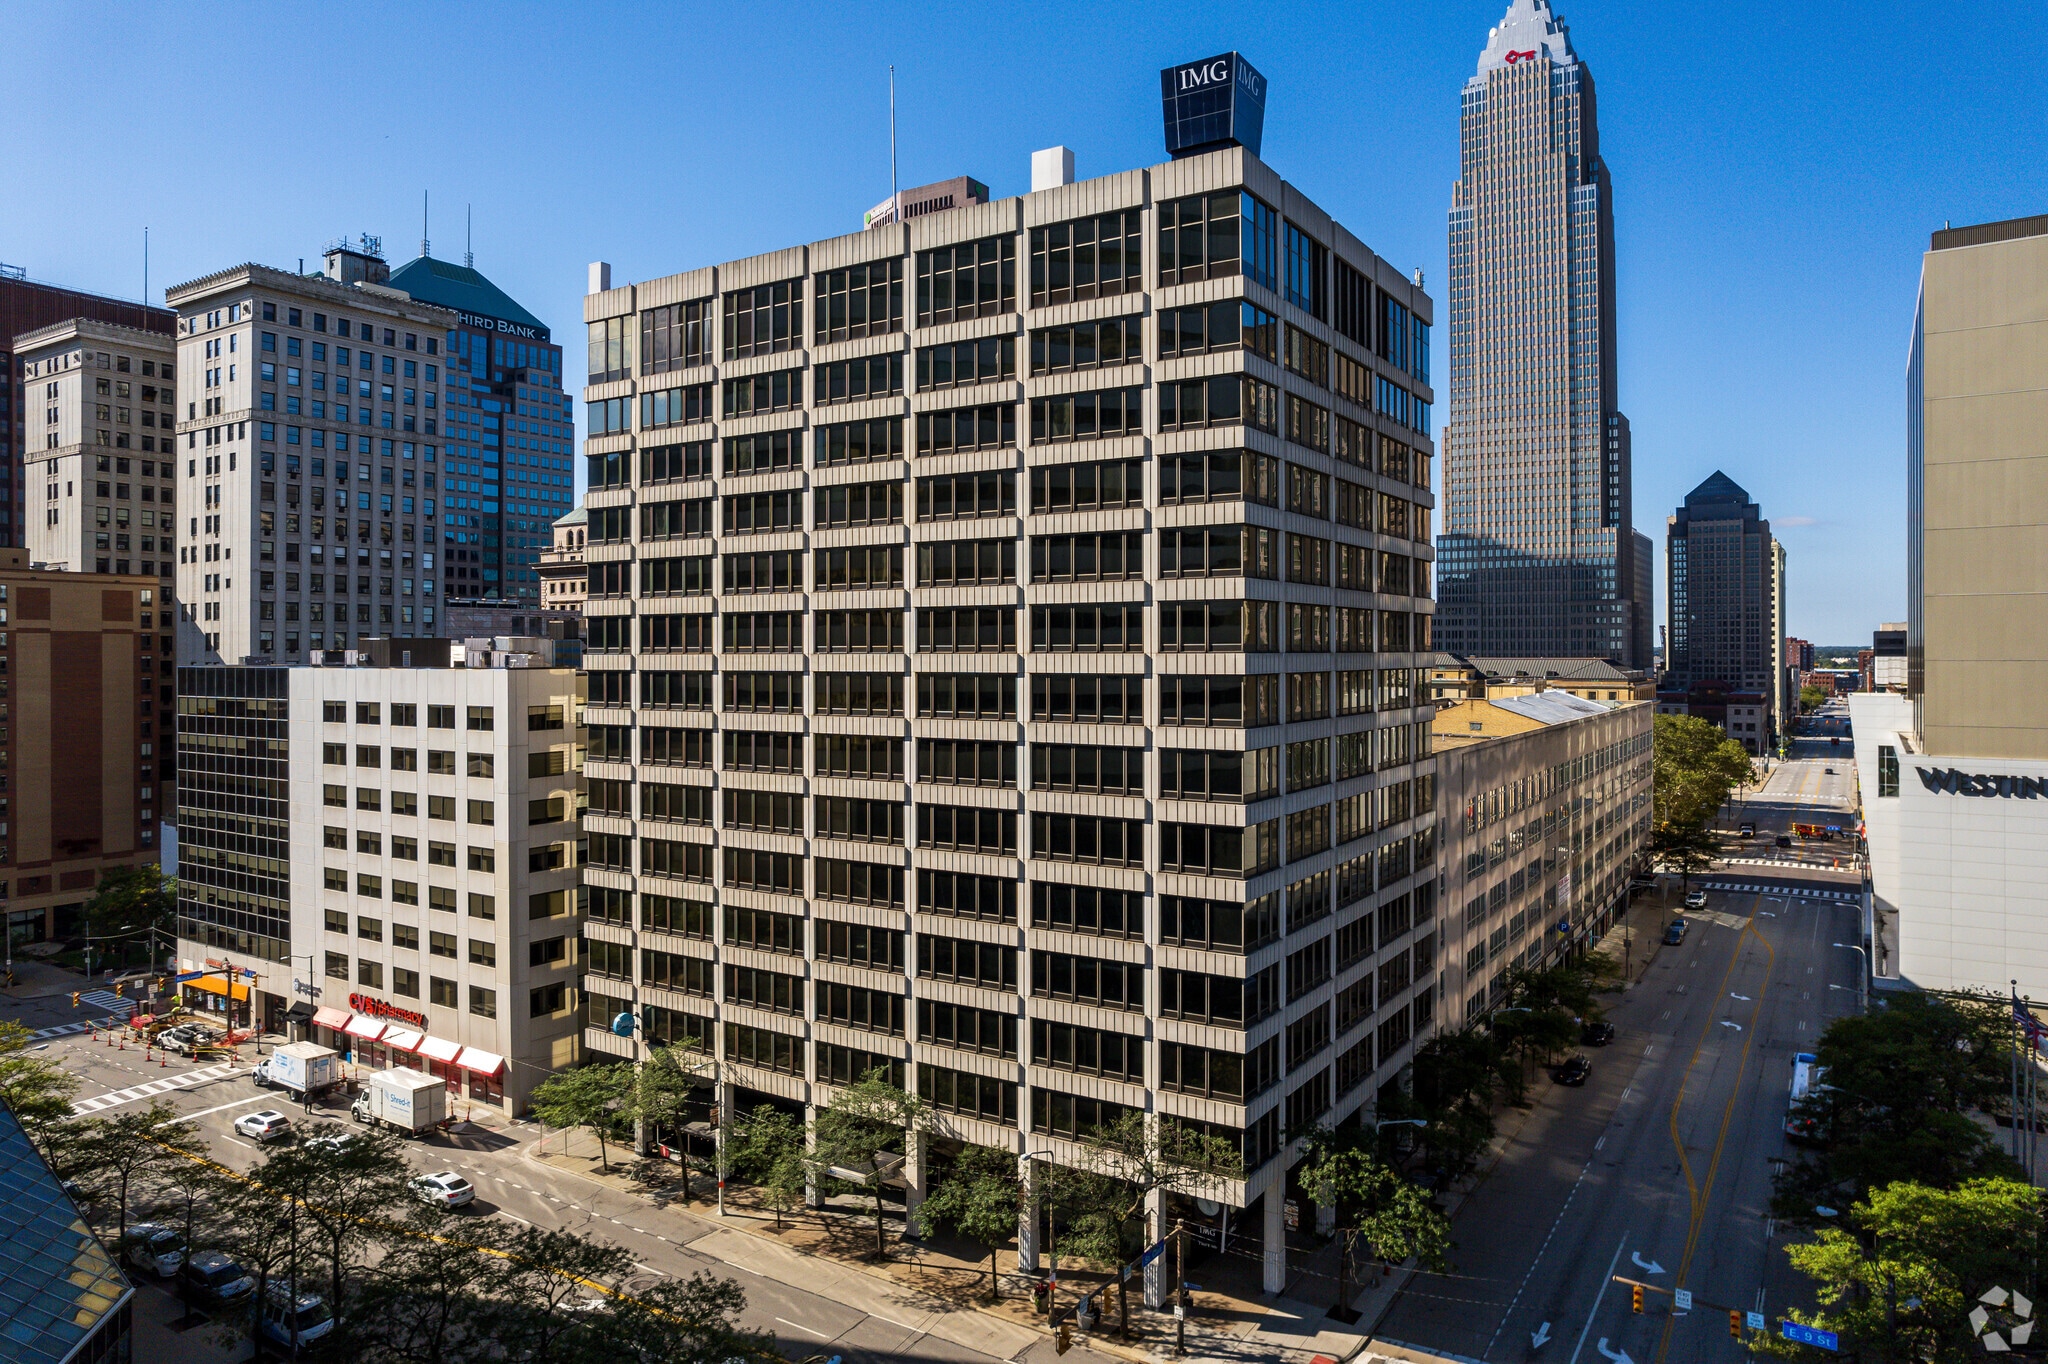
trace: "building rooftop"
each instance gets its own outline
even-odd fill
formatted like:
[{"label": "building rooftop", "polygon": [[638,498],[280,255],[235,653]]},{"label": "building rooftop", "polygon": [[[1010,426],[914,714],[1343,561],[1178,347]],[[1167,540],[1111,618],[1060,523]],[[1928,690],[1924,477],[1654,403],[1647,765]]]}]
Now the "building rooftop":
[{"label": "building rooftop", "polygon": [[1567,25],[1552,10],[1547,0],[1512,0],[1499,25],[1489,31],[1489,40],[1479,59],[1475,79],[1483,79],[1490,71],[1533,60],[1540,54],[1559,65],[1577,65],[1577,57],[1571,46]]},{"label": "building rooftop", "polygon": [[555,520],[552,525],[559,526],[571,526],[587,524],[587,507],[579,505]]},{"label": "building rooftop", "polygon": [[1617,703],[1590,700],[1559,691],[1547,691],[1527,696],[1496,698],[1489,704],[1547,725],[1565,722],[1616,709]]},{"label": "building rooftop", "polygon": [[1488,678],[1526,677],[1560,681],[1625,682],[1632,680],[1629,673],[1602,658],[1526,658],[1444,655],[1447,661],[1437,666],[1468,668]]},{"label": "building rooftop", "polygon": [[67,1358],[134,1291],[104,1247],[86,1225],[57,1178],[11,1111],[0,1103],[0,1204],[9,1210],[9,1228],[0,1241],[0,1358],[25,1364],[54,1364]]},{"label": "building rooftop", "polygon": [[548,327],[475,269],[423,255],[393,270],[387,286],[403,291],[415,299],[464,313],[510,322],[539,330],[542,339],[549,339]]}]

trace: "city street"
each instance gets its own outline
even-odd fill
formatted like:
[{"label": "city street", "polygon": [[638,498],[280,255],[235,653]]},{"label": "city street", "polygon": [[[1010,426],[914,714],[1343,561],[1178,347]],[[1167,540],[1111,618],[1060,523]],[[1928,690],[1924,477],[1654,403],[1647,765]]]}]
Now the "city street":
[{"label": "city street", "polygon": [[[1793,821],[1852,825],[1853,777],[1846,740],[1840,748],[1806,737],[1726,824],[1755,819],[1762,848],[1692,878],[1709,896],[1682,945],[1661,947],[1640,980],[1609,1009],[1619,1035],[1609,1047],[1587,1049],[1594,1071],[1583,1090],[1535,1079],[1529,1121],[1455,1218],[1452,1274],[1417,1275],[1380,1323],[1378,1337],[1485,1361],[1736,1360],[1745,1352],[1729,1334],[1727,1308],[1779,1315],[1801,1283],[1784,1268],[1781,1237],[1768,1212],[1773,1166],[1792,1153],[1783,1135],[1793,1053],[1811,1049],[1827,1022],[1856,1008],[1861,970],[1858,954],[1835,944],[1859,941],[1860,899],[1848,843],[1795,839],[1796,862],[1773,842]],[[1639,1317],[1616,1274],[1653,1286]],[[1690,1290],[1694,1311],[1675,1315],[1669,1289]]]},{"label": "city street", "polygon": [[[576,1231],[629,1249],[648,1279],[705,1271],[736,1280],[747,1292],[746,1327],[773,1333],[789,1359],[838,1354],[849,1364],[908,1359],[958,1362],[1052,1358],[1050,1338],[976,1312],[935,1311],[894,1285],[812,1257],[793,1270],[793,1253],[711,1218],[654,1206],[645,1198],[610,1188],[532,1158],[542,1131],[526,1122],[497,1131],[482,1130],[406,1145],[407,1158],[420,1172],[454,1169],[477,1185],[477,1201],[454,1218],[491,1217]],[[234,1071],[172,1057],[166,1067],[144,1059],[141,1049],[115,1050],[83,1033],[65,1033],[39,1043],[82,1080],[79,1107],[104,1115],[160,1097],[199,1126],[217,1159],[232,1168],[249,1168],[260,1159],[256,1146],[231,1132],[236,1117],[265,1107],[278,1108],[303,1125],[306,1114],[282,1093],[257,1088],[244,1065]],[[4,1001],[0,1008],[42,1027],[67,1026],[75,1018],[67,993],[58,1000]],[[179,1344],[191,1344],[191,1360],[221,1359],[192,1332]],[[348,1123],[339,1104],[313,1115]],[[145,1281],[145,1293],[165,1291]]]}]

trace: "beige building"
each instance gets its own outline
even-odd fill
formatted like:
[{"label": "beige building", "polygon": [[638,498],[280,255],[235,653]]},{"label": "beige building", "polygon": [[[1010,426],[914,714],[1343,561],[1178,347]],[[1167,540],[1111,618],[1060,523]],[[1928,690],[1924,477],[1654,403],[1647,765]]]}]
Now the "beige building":
[{"label": "beige building", "polygon": [[587,572],[585,552],[588,519],[586,508],[579,506],[553,522],[551,547],[542,551],[537,569],[541,587],[541,606],[547,609],[581,613],[587,593]]},{"label": "beige building", "polygon": [[25,549],[0,549],[0,780],[0,894],[12,943],[82,933],[81,909],[105,871],[159,861],[158,827],[174,801],[172,733],[167,711],[171,682],[172,619],[156,577],[49,571],[32,568]]},{"label": "beige building", "polygon": [[1448,1017],[1470,1023],[1504,1002],[1509,970],[1538,967],[1599,940],[1626,904],[1629,880],[1647,853],[1651,816],[1652,704],[1636,701],[1612,703],[1547,691],[1542,694],[1455,702],[1437,711],[1434,740],[1439,776],[1451,804],[1444,817],[1444,993]]},{"label": "beige building", "polygon": [[953,1139],[1077,1160],[1084,1131],[1133,1111],[1193,1123],[1242,1147],[1247,1177],[1218,1190],[1236,1244],[1263,1243],[1268,1289],[1285,1285],[1284,1201],[1300,1133],[1374,1108],[1437,1020],[1436,787],[1421,669],[1431,655],[1431,394],[1407,348],[1433,315],[1424,290],[1248,151],[1236,147],[1069,184],[1055,157],[1031,193],[616,287],[599,264],[589,293],[588,594],[591,1051],[636,1054],[606,1023],[625,1012],[649,1042],[696,1035],[716,1049],[728,1112],[773,1100],[802,1112],[874,1066],[923,1096]]},{"label": "beige building", "polygon": [[87,319],[72,319],[16,337],[13,344],[34,409],[27,414],[24,459],[29,500],[24,534],[31,561],[57,570],[160,577],[166,591],[174,578],[174,483],[175,341],[168,335]]},{"label": "beige building", "polygon": [[1590,700],[1621,701],[1654,699],[1655,682],[1642,672],[1621,669],[1606,660],[1593,658],[1525,659],[1440,655],[1427,674],[1430,699],[1440,705],[1464,698],[1480,699],[1558,691]]},{"label": "beige building", "polygon": [[458,314],[414,300],[380,282],[390,275],[371,243],[358,251],[339,244],[327,250],[323,275],[304,276],[250,263],[169,288],[166,299],[177,312],[178,505],[184,519],[176,565],[183,663],[288,664],[374,636],[442,635],[442,502],[446,492],[445,442],[455,390],[447,383],[445,343]]}]

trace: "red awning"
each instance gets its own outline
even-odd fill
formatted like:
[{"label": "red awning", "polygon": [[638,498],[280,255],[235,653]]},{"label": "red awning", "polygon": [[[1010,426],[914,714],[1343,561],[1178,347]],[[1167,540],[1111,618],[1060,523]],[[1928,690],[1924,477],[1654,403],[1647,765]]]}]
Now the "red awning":
[{"label": "red awning", "polygon": [[357,1015],[350,1019],[344,1030],[347,1034],[368,1041],[375,1041],[385,1032],[386,1026],[382,1021],[365,1015]]},{"label": "red awning", "polygon": [[487,1076],[495,1075],[502,1071],[505,1065],[505,1058],[476,1047],[466,1047],[461,1053],[458,1063],[464,1069]]},{"label": "red awning", "polygon": [[459,1043],[429,1036],[418,1045],[417,1052],[434,1060],[449,1062],[453,1061],[462,1048]]},{"label": "red awning", "polygon": [[394,1028],[382,1040],[385,1045],[399,1051],[412,1052],[417,1050],[425,1034],[416,1031]]},{"label": "red awning", "polygon": [[321,1007],[314,1013],[313,1024],[334,1029],[345,1029],[352,1016],[348,1011],[329,1007]]}]

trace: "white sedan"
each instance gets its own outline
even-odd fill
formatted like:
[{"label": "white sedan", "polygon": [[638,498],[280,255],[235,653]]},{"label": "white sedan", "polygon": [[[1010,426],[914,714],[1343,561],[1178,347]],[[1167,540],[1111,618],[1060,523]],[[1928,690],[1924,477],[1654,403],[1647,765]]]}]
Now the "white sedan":
[{"label": "white sedan", "polygon": [[124,1257],[131,1266],[148,1271],[159,1277],[169,1277],[177,1273],[184,1263],[186,1256],[184,1237],[170,1227],[152,1223],[139,1223],[131,1226],[122,1241]]},{"label": "white sedan", "polygon": [[450,1209],[471,1203],[475,1197],[474,1187],[452,1170],[424,1175],[415,1179],[410,1183],[414,1194],[424,1202]]}]

